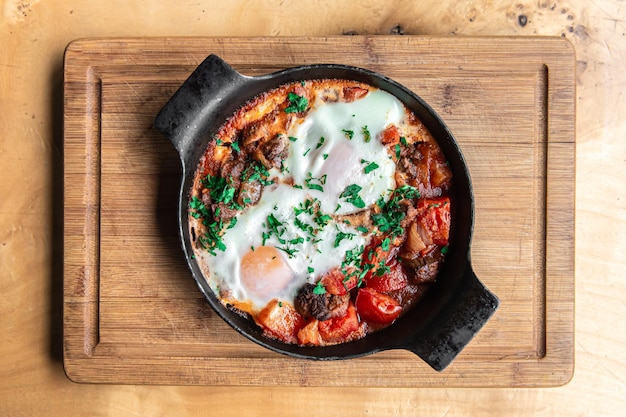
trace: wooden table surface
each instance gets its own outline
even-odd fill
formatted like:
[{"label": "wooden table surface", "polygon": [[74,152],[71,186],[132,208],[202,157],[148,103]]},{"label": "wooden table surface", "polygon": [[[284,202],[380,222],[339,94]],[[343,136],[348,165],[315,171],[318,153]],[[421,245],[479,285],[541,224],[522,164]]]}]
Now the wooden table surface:
[{"label": "wooden table surface", "polygon": [[[341,2],[231,1],[154,0],[149,2],[53,0],[5,0],[0,9],[0,275],[0,415],[5,416],[246,415],[265,415],[484,416],[515,416],[560,415],[621,416],[626,408],[626,265],[624,261],[626,225],[626,101],[623,93],[626,88],[626,3],[617,0],[575,1],[539,0],[514,2],[478,0],[446,4],[439,1],[364,1]],[[567,385],[554,388],[528,389],[514,388],[468,389],[241,387],[98,385],[72,383],[64,374],[62,360],[62,225],[63,121],[62,69],[64,48],[73,39],[98,36],[318,36],[358,34],[550,36],[564,36],[573,43],[577,54],[576,246],[576,305],[575,374]]]}]

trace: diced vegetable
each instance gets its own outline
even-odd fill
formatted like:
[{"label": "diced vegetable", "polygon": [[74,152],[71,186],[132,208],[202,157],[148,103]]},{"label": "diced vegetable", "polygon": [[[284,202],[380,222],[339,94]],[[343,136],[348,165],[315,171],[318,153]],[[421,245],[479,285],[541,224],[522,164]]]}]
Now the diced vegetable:
[{"label": "diced vegetable", "polygon": [[298,331],[306,324],[304,319],[290,304],[280,302],[275,299],[266,304],[268,305],[260,311],[256,319],[266,332],[275,337],[288,343],[297,343],[297,337]]},{"label": "diced vegetable", "polygon": [[361,288],[358,292],[356,300],[356,306],[359,316],[363,319],[374,322],[384,324],[388,324],[392,322],[400,315],[402,308],[396,300],[390,296],[379,292],[371,288]]}]

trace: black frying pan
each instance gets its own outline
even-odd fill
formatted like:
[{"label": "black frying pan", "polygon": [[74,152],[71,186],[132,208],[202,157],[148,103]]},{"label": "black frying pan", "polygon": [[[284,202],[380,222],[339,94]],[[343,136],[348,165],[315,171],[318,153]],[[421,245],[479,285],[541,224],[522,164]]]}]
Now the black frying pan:
[{"label": "black frying pan", "polygon": [[[218,57],[212,54],[196,69],[158,114],[154,126],[169,138],[179,153],[182,163],[182,177],[179,206],[179,230],[184,252],[193,276],[212,308],[232,327],[251,340],[271,350],[298,358],[329,360],[354,358],[389,349],[405,349],[415,353],[436,370],[443,370],[469,342],[496,310],[499,300],[480,283],[473,271],[470,262],[470,244],[473,226],[473,198],[471,182],[465,161],[453,136],[438,115],[418,96],[393,80],[369,70],[341,65],[310,65],[288,69],[259,77],[250,77],[240,74]],[[410,311],[390,326],[356,341],[328,347],[302,347],[283,343],[266,337],[256,324],[225,307],[217,298],[207,284],[193,256],[188,220],[188,204],[195,171],[209,141],[226,119],[248,100],[263,92],[288,82],[324,78],[350,79],[366,83],[387,91],[398,98],[422,120],[438,142],[452,169],[454,185],[452,192],[453,207],[449,249],[436,282]]]}]

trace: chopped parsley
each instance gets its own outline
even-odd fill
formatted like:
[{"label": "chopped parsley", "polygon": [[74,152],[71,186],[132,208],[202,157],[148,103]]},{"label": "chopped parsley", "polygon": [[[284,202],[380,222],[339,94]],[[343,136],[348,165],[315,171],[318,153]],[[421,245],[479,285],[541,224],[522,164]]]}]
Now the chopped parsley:
[{"label": "chopped parsley", "polygon": [[234,200],[236,189],[230,185],[225,178],[217,176],[213,176],[209,174],[201,180],[202,184],[209,190],[209,194],[212,202],[223,203],[231,208],[237,209],[240,208]]},{"label": "chopped parsley", "polygon": [[380,277],[391,271],[390,267],[385,263],[386,261],[384,260],[380,262],[378,267],[375,271],[375,275]]},{"label": "chopped parsley", "polygon": [[313,220],[318,226],[323,227],[327,225],[332,219],[332,216],[324,214],[322,214],[319,210],[314,217]]},{"label": "chopped parsley", "polygon": [[297,237],[293,239],[289,240],[289,243],[295,245],[300,244],[305,242],[304,238],[300,236]]},{"label": "chopped parsley", "polygon": [[352,233],[345,233],[338,230],[338,232],[335,239],[334,246],[335,248],[339,247],[340,242],[343,240],[352,240],[352,238],[356,235]]},{"label": "chopped parsley", "polygon": [[323,159],[326,160],[328,158],[329,154],[323,154]]},{"label": "chopped parsley", "polygon": [[321,281],[318,281],[318,282],[314,289],[313,288],[313,293],[317,295],[321,295],[326,293],[326,290],[324,286]]},{"label": "chopped parsley", "polygon": [[211,217],[209,210],[202,202],[197,196],[193,196],[189,203],[189,207],[194,211],[190,213],[192,217],[198,219],[202,218],[208,221]]},{"label": "chopped parsley", "polygon": [[319,178],[312,177],[312,175],[309,171],[305,180],[305,185],[306,185],[308,189],[312,189],[317,190],[322,192],[324,191],[323,187],[326,183],[327,176],[326,174]]},{"label": "chopped parsley", "polygon": [[307,268],[308,273],[312,274],[315,271],[314,268],[313,268],[309,266]]},{"label": "chopped parsley", "polygon": [[311,199],[307,199],[302,203],[300,203],[298,207],[294,207],[294,211],[296,215],[297,216],[303,213],[308,213],[306,214],[313,215],[314,213],[314,204],[316,200]]},{"label": "chopped parsley", "polygon": [[[215,248],[221,251],[226,251],[226,247],[222,241],[221,235],[223,234],[224,224],[222,220],[215,221],[214,218],[209,209],[198,197],[195,196],[189,201],[190,215],[197,219],[202,219],[202,223],[205,227],[204,235],[198,236],[197,241],[200,247],[208,251],[211,255],[216,256]],[[228,228],[234,227],[237,221],[237,217],[233,217],[230,221]],[[215,217],[219,216],[219,208],[216,210]]]},{"label": "chopped parsley", "polygon": [[363,164],[367,164],[364,168],[364,173],[367,174],[379,168],[380,166],[375,162],[370,162],[363,159],[361,159],[361,163]]},{"label": "chopped parsley", "polygon": [[314,236],[316,232],[316,229],[311,225],[295,217],[294,222],[295,226],[299,228],[301,230],[307,233],[311,236]]},{"label": "chopped parsley", "polygon": [[221,232],[223,228],[223,224],[221,221],[209,223],[206,228],[206,233],[202,236],[198,236],[198,241],[201,247],[209,252],[211,255],[216,256],[215,248],[221,251],[225,251],[226,247],[222,241],[221,236]]},{"label": "chopped parsley", "polygon": [[290,258],[294,257],[296,252],[299,251],[295,248],[288,246],[291,245],[296,245],[304,243],[305,239],[303,237],[299,236],[289,239],[284,236],[287,229],[284,223],[277,219],[273,214],[269,214],[266,219],[266,223],[267,231],[262,233],[263,245],[265,245],[266,241],[272,237],[272,235],[275,236],[279,243],[286,246],[277,246],[276,248],[286,253]]},{"label": "chopped parsley", "polygon": [[[307,241],[310,241],[315,238],[319,231],[327,225],[332,219],[331,215],[323,214],[320,208],[320,201],[317,199],[308,199],[301,203],[296,207],[294,207],[294,212],[296,216],[294,220],[294,225],[299,229],[307,233],[308,234]],[[308,223],[302,219],[297,217],[302,214],[309,215],[314,224]],[[313,241],[313,243],[317,243],[319,241]]]},{"label": "chopped parsley", "polygon": [[295,142],[299,139],[297,137],[289,136],[288,138],[291,142]]},{"label": "chopped parsley", "polygon": [[231,142],[231,148],[237,152],[240,153],[241,151],[238,143],[236,142]]},{"label": "chopped parsley", "polygon": [[371,134],[369,130],[368,129],[367,125],[362,127],[362,132],[364,136],[364,140],[366,143],[370,142],[371,138]]},{"label": "chopped parsley", "polygon": [[408,146],[408,143],[405,137],[403,136],[401,136],[399,140],[400,140],[400,143],[404,146]]},{"label": "chopped parsley", "polygon": [[350,141],[352,139],[354,135],[354,131],[350,130],[348,130],[342,129],[342,131]]},{"label": "chopped parsley", "polygon": [[252,182],[259,181],[263,185],[269,185],[274,182],[268,179],[270,175],[269,171],[261,164],[254,164],[248,166],[244,171],[241,176],[242,181],[248,182]]},{"label": "chopped parsley", "polygon": [[385,233],[389,232],[394,236],[398,236],[403,233],[403,229],[401,226],[401,221],[407,216],[399,202],[405,199],[411,199],[419,197],[419,192],[416,188],[406,185],[404,185],[394,190],[394,191],[389,201],[385,202],[382,197],[377,201],[377,205],[381,208],[381,212],[372,215],[372,219],[379,231]]},{"label": "chopped parsley", "polygon": [[363,233],[367,233],[368,231],[369,230],[365,227],[363,226],[359,226],[355,228],[357,229],[356,230]]},{"label": "chopped parsley", "polygon": [[346,202],[353,204],[356,208],[364,208],[365,204],[361,197],[357,194],[362,190],[362,187],[356,184],[352,184],[347,186],[343,192],[339,196],[340,198],[344,198]]},{"label": "chopped parsley", "polygon": [[290,92],[287,97],[290,103],[290,105],[284,109],[286,113],[296,113],[305,111],[308,105],[308,100],[307,98],[294,93]]},{"label": "chopped parsley", "polygon": [[316,146],[316,149],[318,149],[324,144],[325,140],[326,139],[322,136],[319,141]]},{"label": "chopped parsley", "polygon": [[341,265],[341,271],[345,276],[344,281],[348,281],[351,277],[357,276],[357,284],[358,288],[362,285],[362,281],[366,274],[371,268],[371,264],[363,263],[364,246],[359,246],[345,252],[344,260]]}]

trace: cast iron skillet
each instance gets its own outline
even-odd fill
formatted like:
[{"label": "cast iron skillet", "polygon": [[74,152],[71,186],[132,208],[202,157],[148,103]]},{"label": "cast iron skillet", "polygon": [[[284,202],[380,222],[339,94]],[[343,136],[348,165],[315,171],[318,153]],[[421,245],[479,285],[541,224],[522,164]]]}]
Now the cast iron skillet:
[{"label": "cast iron skillet", "polygon": [[[168,137],[179,152],[182,163],[182,177],[179,206],[179,231],[186,259],[196,282],[214,311],[231,326],[249,339],[271,350],[298,358],[329,360],[354,358],[389,349],[405,349],[415,353],[437,371],[443,370],[456,356],[494,313],[499,303],[498,299],[480,283],[473,271],[470,262],[470,244],[473,226],[473,196],[470,178],[464,159],[454,138],[437,114],[418,96],[393,80],[369,70],[341,65],[307,65],[257,77],[250,77],[240,74],[218,57],[212,54],[196,69],[158,114],[154,126]],[[396,96],[422,120],[437,140],[452,168],[454,187],[452,194],[453,208],[449,250],[436,282],[414,308],[390,326],[356,341],[328,347],[302,347],[287,344],[265,337],[258,326],[222,305],[208,286],[194,258],[189,232],[188,215],[189,195],[197,165],[210,140],[225,120],[247,101],[260,93],[289,82],[322,78],[335,78],[356,80],[381,88]]]}]

